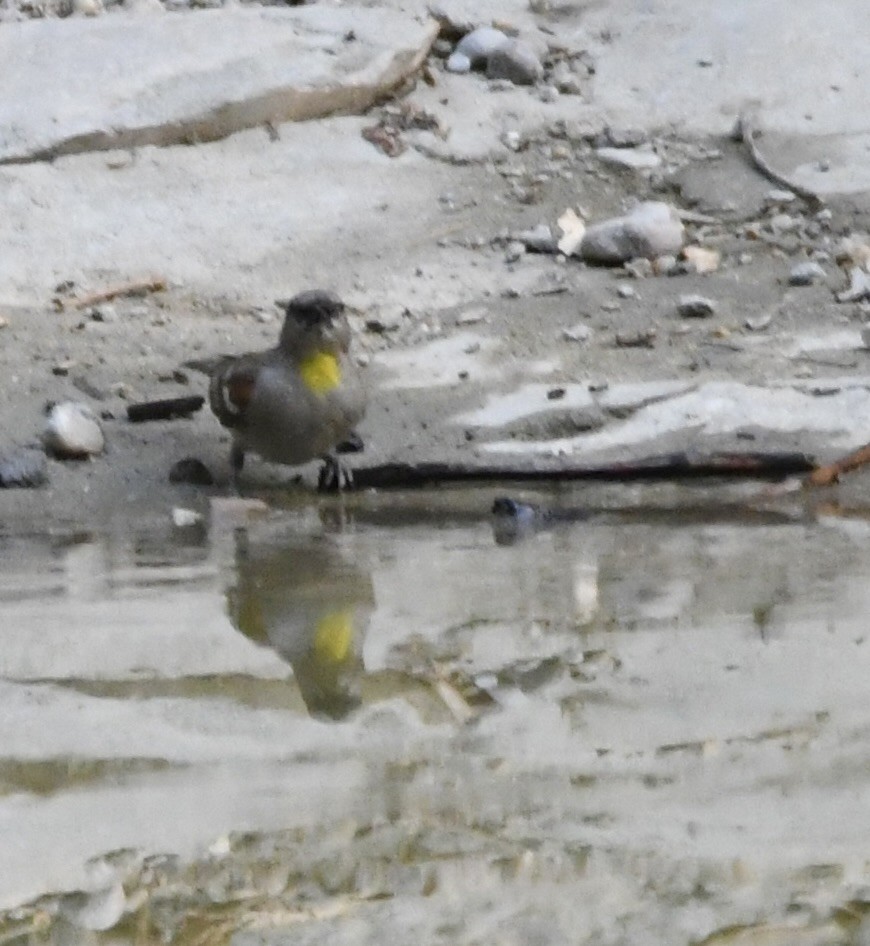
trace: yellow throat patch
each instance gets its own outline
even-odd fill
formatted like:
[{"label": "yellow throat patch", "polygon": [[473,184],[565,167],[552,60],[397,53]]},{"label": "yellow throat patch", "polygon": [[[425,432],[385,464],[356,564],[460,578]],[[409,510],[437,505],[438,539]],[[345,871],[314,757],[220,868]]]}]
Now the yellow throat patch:
[{"label": "yellow throat patch", "polygon": [[320,395],[328,393],[336,389],[341,383],[341,369],[337,358],[334,354],[324,351],[316,351],[302,360],[299,364],[299,374],[306,387],[314,393]]}]

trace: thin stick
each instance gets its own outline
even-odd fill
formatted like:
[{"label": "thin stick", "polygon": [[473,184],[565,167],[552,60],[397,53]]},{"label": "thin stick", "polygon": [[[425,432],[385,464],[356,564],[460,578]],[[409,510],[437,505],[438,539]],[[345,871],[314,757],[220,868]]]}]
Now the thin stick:
[{"label": "thin stick", "polygon": [[870,463],[870,443],[857,450],[826,465],[816,467],[806,479],[805,485],[813,487],[831,485],[837,482],[842,474],[850,472]]},{"label": "thin stick", "polygon": [[166,289],[166,281],[162,278],[154,278],[145,280],[136,280],[110,287],[101,291],[94,292],[76,299],[74,303],[75,308],[79,309],[103,302],[109,301],[115,298],[123,296],[133,296],[144,295],[151,292],[158,292]]}]

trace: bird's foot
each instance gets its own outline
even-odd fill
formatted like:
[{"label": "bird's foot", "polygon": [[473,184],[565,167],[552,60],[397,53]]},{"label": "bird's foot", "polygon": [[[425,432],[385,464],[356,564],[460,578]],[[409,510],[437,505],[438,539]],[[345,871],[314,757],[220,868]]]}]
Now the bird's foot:
[{"label": "bird's foot", "polygon": [[336,454],[327,454],[323,459],[323,463],[318,476],[318,491],[323,492],[338,492],[353,488],[353,478],[351,469],[341,461]]}]

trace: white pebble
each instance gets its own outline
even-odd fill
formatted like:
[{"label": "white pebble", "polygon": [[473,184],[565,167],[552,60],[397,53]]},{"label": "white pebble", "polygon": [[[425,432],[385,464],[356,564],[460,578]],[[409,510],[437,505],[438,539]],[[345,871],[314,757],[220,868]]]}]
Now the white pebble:
[{"label": "white pebble", "polygon": [[789,284],[793,286],[807,286],[812,284],[825,278],[825,271],[821,265],[816,262],[810,261],[796,264],[790,272],[788,280]]},{"label": "white pebble", "polygon": [[80,403],[67,401],[55,405],[49,413],[44,433],[44,443],[47,449],[58,457],[65,459],[84,458],[101,453],[105,446],[105,439],[97,417],[89,407]]},{"label": "white pebble", "polygon": [[653,259],[668,254],[675,254],[681,249],[684,238],[684,228],[675,210],[663,202],[644,202],[626,216],[611,219],[588,227],[580,247],[581,256],[588,262],[608,264],[619,264],[638,257]]},{"label": "white pebble", "polygon": [[[459,42],[447,63],[447,71],[460,72],[466,72],[471,68],[485,65],[492,53],[511,42],[508,36],[501,31],[491,27],[480,27],[465,35]],[[466,61],[468,66],[463,68]]]},{"label": "white pebble", "polygon": [[175,507],[172,511],[172,516],[173,524],[178,528],[188,528],[199,524],[202,520],[202,515],[194,510],[180,507]]}]

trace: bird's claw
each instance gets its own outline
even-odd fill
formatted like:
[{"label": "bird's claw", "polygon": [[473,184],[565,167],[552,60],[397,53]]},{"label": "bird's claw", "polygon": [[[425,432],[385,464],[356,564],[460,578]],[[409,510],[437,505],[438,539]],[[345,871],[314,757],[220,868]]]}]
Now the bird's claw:
[{"label": "bird's claw", "polygon": [[338,492],[353,488],[353,478],[351,469],[347,466],[334,454],[328,454],[323,459],[323,464],[318,475],[318,492]]}]

